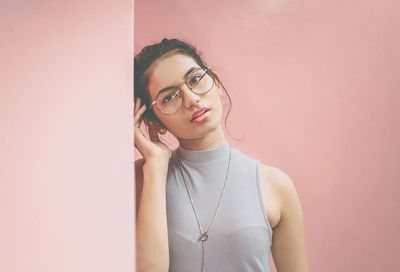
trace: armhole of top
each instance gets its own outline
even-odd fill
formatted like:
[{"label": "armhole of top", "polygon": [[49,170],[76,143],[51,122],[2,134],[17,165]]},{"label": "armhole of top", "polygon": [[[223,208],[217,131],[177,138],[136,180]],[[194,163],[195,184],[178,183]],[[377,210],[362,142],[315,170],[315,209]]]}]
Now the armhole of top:
[{"label": "armhole of top", "polygon": [[260,163],[262,163],[258,160],[256,160],[256,166],[257,186],[259,197],[261,208],[262,213],[266,223],[268,227],[268,231],[270,239],[271,243],[272,241],[272,237],[273,231],[266,214],[264,206],[263,196],[261,188],[260,179]]}]

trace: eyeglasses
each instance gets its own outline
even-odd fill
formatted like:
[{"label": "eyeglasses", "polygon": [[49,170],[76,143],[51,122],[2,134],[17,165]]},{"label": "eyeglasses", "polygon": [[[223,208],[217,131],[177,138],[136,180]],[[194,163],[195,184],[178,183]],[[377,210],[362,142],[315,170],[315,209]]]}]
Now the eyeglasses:
[{"label": "eyeglasses", "polygon": [[183,104],[183,97],[181,92],[180,87],[183,83],[193,92],[197,94],[204,94],[208,92],[213,88],[214,84],[214,78],[210,75],[211,66],[206,68],[200,68],[196,69],[188,75],[184,82],[183,82],[178,85],[161,91],[157,96],[151,103],[149,110],[155,104],[161,112],[167,115],[173,114],[179,111]]}]

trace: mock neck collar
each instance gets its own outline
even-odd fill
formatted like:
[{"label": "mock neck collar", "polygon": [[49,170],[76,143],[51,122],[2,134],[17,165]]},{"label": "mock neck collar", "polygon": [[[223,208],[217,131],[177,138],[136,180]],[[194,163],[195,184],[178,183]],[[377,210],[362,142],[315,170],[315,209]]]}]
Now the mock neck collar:
[{"label": "mock neck collar", "polygon": [[230,148],[232,148],[229,143],[228,141],[225,141],[223,145],[216,147],[208,149],[200,150],[192,150],[186,149],[180,146],[178,146],[177,150],[178,156],[182,160],[194,163],[205,163],[221,159],[229,156]]}]

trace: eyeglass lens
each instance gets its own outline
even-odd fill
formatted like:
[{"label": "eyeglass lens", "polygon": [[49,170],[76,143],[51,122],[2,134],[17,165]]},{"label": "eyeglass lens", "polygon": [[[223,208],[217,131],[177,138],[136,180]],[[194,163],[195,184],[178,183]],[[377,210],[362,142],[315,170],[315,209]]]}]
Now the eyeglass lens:
[{"label": "eyeglass lens", "polygon": [[[157,100],[157,105],[162,112],[166,114],[171,114],[177,112],[181,108],[183,100],[180,89],[173,88],[166,90],[158,95]],[[214,82],[212,78],[205,69],[198,69],[193,72],[187,77],[186,82],[187,86],[196,94],[203,94],[209,91],[213,86]]]}]

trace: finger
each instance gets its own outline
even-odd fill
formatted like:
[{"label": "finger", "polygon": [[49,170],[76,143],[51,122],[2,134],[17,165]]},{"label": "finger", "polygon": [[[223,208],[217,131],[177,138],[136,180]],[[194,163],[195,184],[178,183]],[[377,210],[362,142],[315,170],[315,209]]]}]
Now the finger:
[{"label": "finger", "polygon": [[143,154],[143,150],[146,150],[145,145],[148,140],[143,134],[144,133],[137,133],[136,135],[135,133],[134,145],[139,151],[139,152]]},{"label": "finger", "polygon": [[137,113],[135,112],[139,109],[140,105],[141,102],[139,97],[138,97],[135,102],[135,108],[134,106],[135,110],[134,112]]},{"label": "finger", "polygon": [[137,115],[139,111],[141,111],[143,107],[146,107],[146,105],[144,104],[139,107],[135,109],[135,117]]},{"label": "finger", "polygon": [[143,105],[135,114],[134,118],[135,124],[138,123],[142,116],[142,115],[146,110],[146,105]]},{"label": "finger", "polygon": [[141,150],[144,142],[148,141],[148,140],[143,132],[143,130],[139,127],[134,127],[134,137],[135,147],[139,149],[137,150]]}]

